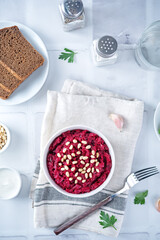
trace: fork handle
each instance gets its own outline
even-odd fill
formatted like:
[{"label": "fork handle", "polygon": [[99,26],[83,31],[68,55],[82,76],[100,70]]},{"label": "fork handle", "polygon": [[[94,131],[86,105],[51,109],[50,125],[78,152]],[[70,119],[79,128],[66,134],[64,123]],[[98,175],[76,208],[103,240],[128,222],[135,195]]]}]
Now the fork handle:
[{"label": "fork handle", "polygon": [[81,214],[77,216],[76,216],[68,221],[64,223],[54,230],[54,232],[57,236],[59,234],[70,227],[74,224],[78,222],[86,217],[98,209],[111,201],[112,201],[112,199],[117,195],[113,194],[115,195],[112,195],[108,197],[100,202],[94,205],[90,208]]},{"label": "fork handle", "polygon": [[54,230],[54,232],[57,236],[59,234],[73,225],[86,217],[98,209],[105,205],[111,201],[117,196],[129,189],[129,186],[126,181],[125,184],[123,188],[114,194],[110,196],[109,196],[103,200],[96,204],[91,207],[87,210],[81,214],[77,216],[76,216],[64,223]]}]

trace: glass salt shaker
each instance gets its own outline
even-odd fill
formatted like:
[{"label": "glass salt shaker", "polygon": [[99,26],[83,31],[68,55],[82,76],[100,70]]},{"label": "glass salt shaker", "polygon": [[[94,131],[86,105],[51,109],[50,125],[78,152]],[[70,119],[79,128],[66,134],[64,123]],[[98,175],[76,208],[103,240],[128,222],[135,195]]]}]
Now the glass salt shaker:
[{"label": "glass salt shaker", "polygon": [[116,39],[115,39],[111,36],[104,36],[99,39],[93,41],[92,46],[92,53],[93,61],[96,66],[102,66],[112,64],[114,64],[117,60],[118,55],[117,52],[118,43],[117,43]]},{"label": "glass salt shaker", "polygon": [[60,11],[63,24],[63,27],[64,31],[71,31],[75,29],[82,28],[84,27],[85,23],[85,15],[84,11],[83,2],[80,0],[63,0],[59,6]]}]

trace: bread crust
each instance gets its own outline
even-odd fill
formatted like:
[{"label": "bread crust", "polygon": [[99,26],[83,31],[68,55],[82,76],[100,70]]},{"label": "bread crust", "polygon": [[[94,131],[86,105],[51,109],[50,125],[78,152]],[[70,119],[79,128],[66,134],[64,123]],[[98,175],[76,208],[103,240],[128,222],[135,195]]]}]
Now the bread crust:
[{"label": "bread crust", "polygon": [[[16,26],[12,26],[10,27],[6,27],[2,29],[0,29],[0,71],[3,76],[1,76],[0,81],[0,98],[5,99],[7,99],[19,85],[37,69],[41,66],[42,66],[44,62],[44,58],[43,57],[27,40],[20,31],[18,27]],[[11,83],[11,87],[8,86],[9,83],[6,83],[7,79],[7,75],[8,77],[10,73],[10,83],[13,77],[14,84]],[[8,72],[6,76],[2,74],[4,73],[1,69],[4,68]]]}]

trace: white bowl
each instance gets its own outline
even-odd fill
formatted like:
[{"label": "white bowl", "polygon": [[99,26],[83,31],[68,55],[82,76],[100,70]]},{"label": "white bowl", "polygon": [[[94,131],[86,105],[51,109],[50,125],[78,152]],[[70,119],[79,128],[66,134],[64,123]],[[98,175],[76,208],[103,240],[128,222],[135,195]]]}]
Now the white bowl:
[{"label": "white bowl", "polygon": [[158,129],[160,129],[160,103],[159,103],[156,108],[154,115],[154,129],[157,137],[160,142],[160,134],[158,133]]},{"label": "white bowl", "polygon": [[[82,198],[91,196],[99,192],[108,184],[112,177],[114,171],[115,165],[115,155],[112,147],[109,141],[102,133],[97,130],[94,129],[87,126],[81,125],[73,125],[75,126],[70,126],[66,128],[62,129],[54,134],[49,140],[45,147],[43,154],[43,169],[46,177],[49,182],[50,182],[51,186],[61,193],[70,197]],[[54,140],[60,135],[64,132],[68,131],[69,130],[73,130],[76,129],[87,130],[96,134],[102,138],[108,146],[110,155],[111,155],[112,165],[111,170],[106,180],[98,187],[90,192],[86,193],[78,194],[69,193],[64,190],[58,185],[55,182],[51,177],[48,171],[47,164],[47,156],[49,148],[49,147]]]},{"label": "white bowl", "polygon": [[0,126],[1,126],[6,130],[7,136],[7,141],[3,148],[1,150],[0,148],[0,153],[5,152],[3,151],[7,151],[6,150],[9,146],[10,145],[11,137],[10,132],[7,126],[1,122],[0,121]]},{"label": "white bowl", "polygon": [[[3,181],[0,182],[0,191],[4,190],[3,189],[3,187],[5,192],[0,192],[0,199],[3,200],[8,200],[14,198],[19,194],[22,184],[21,176],[20,176],[19,172],[18,172],[14,169],[6,167],[2,167],[1,169],[0,167],[0,181],[2,176],[6,177],[6,174],[8,174],[8,178],[4,180],[7,181],[3,183]],[[15,185],[15,189],[13,188],[13,184]]]}]

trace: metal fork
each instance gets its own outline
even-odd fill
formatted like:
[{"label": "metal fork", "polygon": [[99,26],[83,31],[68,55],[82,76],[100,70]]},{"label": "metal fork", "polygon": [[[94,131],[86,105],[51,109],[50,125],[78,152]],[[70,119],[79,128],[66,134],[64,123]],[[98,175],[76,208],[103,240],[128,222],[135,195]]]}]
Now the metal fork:
[{"label": "metal fork", "polygon": [[159,171],[156,166],[152,167],[151,167],[140,170],[130,174],[127,178],[123,188],[114,194],[110,196],[98,203],[94,205],[90,208],[81,214],[73,218],[59,226],[58,228],[54,230],[54,232],[57,236],[59,234],[70,227],[74,224],[78,222],[86,217],[101,207],[105,205],[114,199],[114,198],[122,193],[123,193],[131,188],[140,181],[144,179],[159,173]]}]

